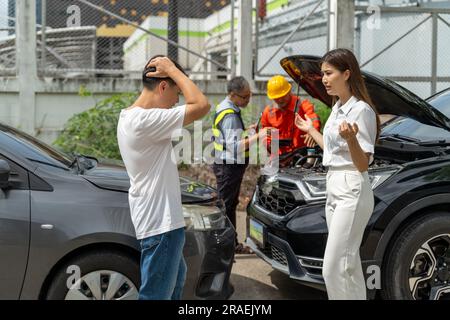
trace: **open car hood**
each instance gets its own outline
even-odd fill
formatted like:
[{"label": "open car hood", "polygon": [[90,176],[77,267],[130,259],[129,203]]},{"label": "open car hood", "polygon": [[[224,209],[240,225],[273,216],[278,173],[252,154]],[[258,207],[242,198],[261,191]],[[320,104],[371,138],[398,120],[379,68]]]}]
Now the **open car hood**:
[{"label": "open car hood", "polygon": [[[446,116],[413,93],[392,81],[367,72],[362,72],[368,90],[371,98],[379,114],[388,114],[411,118],[422,123],[442,128],[450,131],[450,120]],[[328,95],[322,81],[321,71],[319,62],[321,58],[316,56],[300,55],[283,58],[280,63],[283,68],[297,84],[301,86],[308,94],[326,104],[327,106],[332,107],[332,97]]]}]

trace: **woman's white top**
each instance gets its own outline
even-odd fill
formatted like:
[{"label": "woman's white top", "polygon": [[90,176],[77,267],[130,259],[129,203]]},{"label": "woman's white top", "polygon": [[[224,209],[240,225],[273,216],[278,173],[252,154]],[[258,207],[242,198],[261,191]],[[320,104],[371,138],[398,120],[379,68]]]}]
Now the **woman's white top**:
[{"label": "woman's white top", "polygon": [[357,99],[353,95],[343,106],[340,100],[335,104],[328,120],[324,128],[323,137],[324,142],[323,165],[329,167],[354,166],[348,146],[347,141],[340,136],[339,131],[340,124],[345,121],[349,124],[357,124],[359,128],[359,132],[357,135],[357,139],[362,149],[365,153],[370,153],[370,165],[373,161],[374,147],[376,142],[377,128],[376,114],[372,108],[365,102]]}]

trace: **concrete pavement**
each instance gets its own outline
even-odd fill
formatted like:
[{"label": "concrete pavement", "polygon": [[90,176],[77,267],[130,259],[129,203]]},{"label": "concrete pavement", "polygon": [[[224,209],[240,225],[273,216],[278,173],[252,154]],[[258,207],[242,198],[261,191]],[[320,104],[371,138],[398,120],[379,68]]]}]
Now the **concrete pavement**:
[{"label": "concrete pavement", "polygon": [[[286,275],[274,269],[268,264],[254,254],[250,255],[236,255],[236,262],[233,266],[231,278],[231,282],[236,290],[230,300],[269,300],[292,299],[311,299],[322,300],[327,299],[326,293],[322,291],[297,283],[292,280]],[[246,213],[242,211],[237,212],[237,227],[239,241],[244,241],[245,235],[245,223]]]}]

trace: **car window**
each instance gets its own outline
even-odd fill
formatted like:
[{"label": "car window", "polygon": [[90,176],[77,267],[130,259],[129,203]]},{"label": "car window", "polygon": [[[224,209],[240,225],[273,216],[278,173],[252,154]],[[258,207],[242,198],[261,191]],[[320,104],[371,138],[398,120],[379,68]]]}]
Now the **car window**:
[{"label": "car window", "polygon": [[28,177],[28,171],[23,168],[3,155],[0,154],[0,160],[5,160],[9,165],[11,170],[10,171],[10,176],[9,180],[11,188],[17,190],[28,190],[29,188]]},{"label": "car window", "polygon": [[[429,140],[444,139],[450,141],[450,131],[433,126],[423,124],[410,118],[399,117],[385,126],[382,131],[383,135],[399,134],[422,140]],[[450,119],[450,90],[446,91],[433,97],[426,101],[431,104],[435,108],[445,115]]]},{"label": "car window", "polygon": [[0,126],[0,141],[4,147],[21,156],[37,163],[45,164],[67,170],[71,163],[72,162],[69,156],[38,140],[20,131],[7,126]]},{"label": "car window", "polygon": [[437,109],[443,113],[448,117],[450,117],[450,88],[428,99],[427,102]]}]

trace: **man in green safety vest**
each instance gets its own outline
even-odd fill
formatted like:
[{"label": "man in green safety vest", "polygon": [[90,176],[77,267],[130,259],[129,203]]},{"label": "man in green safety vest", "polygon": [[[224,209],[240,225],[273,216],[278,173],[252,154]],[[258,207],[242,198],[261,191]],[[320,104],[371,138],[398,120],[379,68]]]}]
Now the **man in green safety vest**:
[{"label": "man in green safety vest", "polygon": [[[271,128],[265,128],[256,135],[254,128],[249,129],[254,133],[246,132],[241,115],[241,108],[245,108],[249,104],[252,94],[248,81],[243,77],[235,77],[228,82],[227,87],[228,96],[217,106],[212,126],[214,143],[215,157],[213,169],[217,182],[218,197],[224,202],[227,216],[236,229],[236,208],[239,202],[240,186],[249,161],[249,149],[252,144],[258,141],[258,137],[265,138],[267,135],[267,131]],[[238,242],[236,237],[236,253],[252,253],[249,248]]]}]

